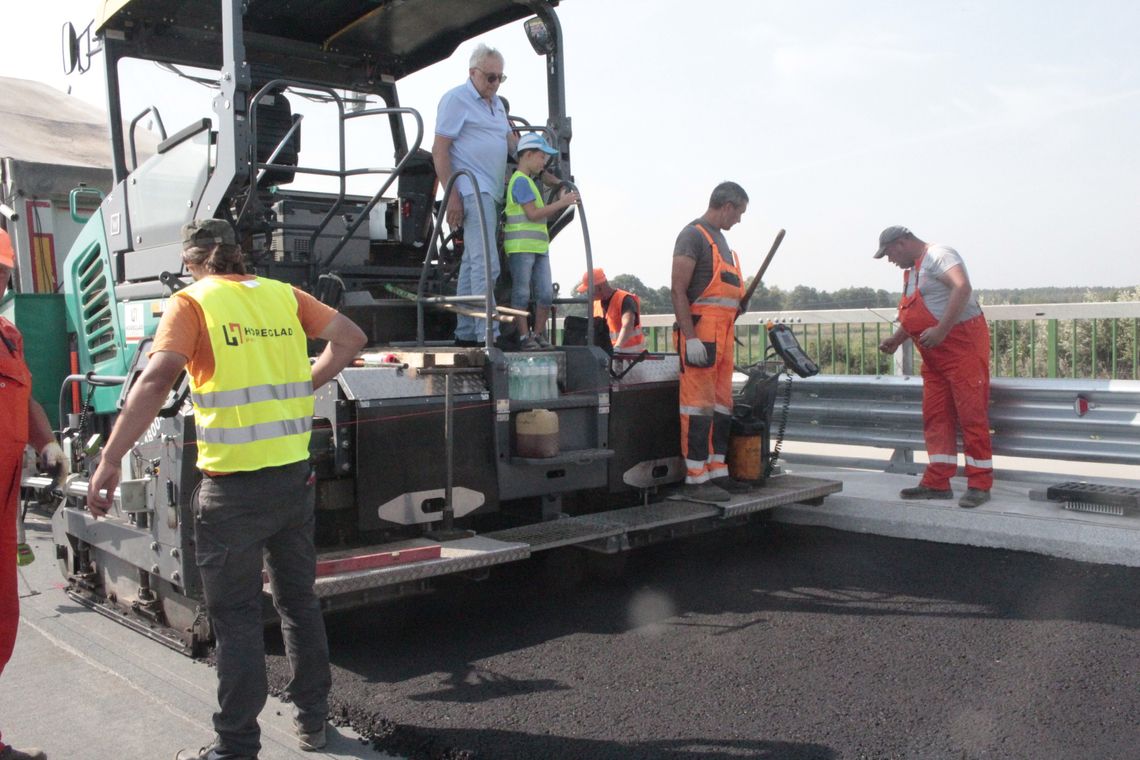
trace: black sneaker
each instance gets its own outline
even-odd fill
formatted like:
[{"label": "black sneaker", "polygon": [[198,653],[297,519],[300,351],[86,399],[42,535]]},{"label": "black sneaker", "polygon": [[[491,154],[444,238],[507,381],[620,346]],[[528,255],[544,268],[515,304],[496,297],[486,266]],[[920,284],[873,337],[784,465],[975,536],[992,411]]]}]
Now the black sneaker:
[{"label": "black sneaker", "polygon": [[906,500],[921,500],[950,499],[954,498],[952,489],[935,489],[920,485],[919,486],[902,489],[899,494],[900,498]]},{"label": "black sneaker", "polygon": [[482,341],[455,339],[454,343],[455,347],[464,348],[472,348],[481,347],[485,344]]},{"label": "black sneaker", "polygon": [[958,503],[961,508],[975,508],[989,501],[991,497],[989,491],[975,488],[968,488],[967,492],[962,496]]}]

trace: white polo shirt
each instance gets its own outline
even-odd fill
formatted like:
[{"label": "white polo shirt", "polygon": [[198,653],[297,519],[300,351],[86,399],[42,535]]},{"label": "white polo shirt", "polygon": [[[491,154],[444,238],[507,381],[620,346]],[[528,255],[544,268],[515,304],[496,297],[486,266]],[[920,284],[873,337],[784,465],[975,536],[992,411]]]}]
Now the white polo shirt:
[{"label": "white polo shirt", "polygon": [[[436,134],[451,139],[450,156],[453,171],[464,169],[473,172],[481,192],[490,194],[499,204],[503,202],[507,163],[509,124],[501,99],[495,94],[490,104],[480,96],[469,78],[465,83],[448,91],[441,99],[437,111]],[[466,176],[461,176],[456,183],[462,196],[472,195],[475,191]]]}]

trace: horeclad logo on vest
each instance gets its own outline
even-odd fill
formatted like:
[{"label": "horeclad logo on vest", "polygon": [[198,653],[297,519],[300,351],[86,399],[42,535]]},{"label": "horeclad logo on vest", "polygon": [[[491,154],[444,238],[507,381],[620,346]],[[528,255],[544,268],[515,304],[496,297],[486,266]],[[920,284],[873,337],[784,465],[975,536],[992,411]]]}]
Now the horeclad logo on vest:
[{"label": "horeclad logo on vest", "polygon": [[222,325],[224,341],[227,346],[239,346],[249,339],[290,337],[294,336],[294,329],[288,326],[276,328],[272,327],[248,327],[236,322],[232,322]]}]

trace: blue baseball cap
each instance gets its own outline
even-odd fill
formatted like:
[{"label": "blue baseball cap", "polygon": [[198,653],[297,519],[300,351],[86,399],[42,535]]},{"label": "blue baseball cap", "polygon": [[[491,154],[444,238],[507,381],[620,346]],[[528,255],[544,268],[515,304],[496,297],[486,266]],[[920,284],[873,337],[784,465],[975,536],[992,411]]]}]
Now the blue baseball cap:
[{"label": "blue baseball cap", "polygon": [[559,152],[549,145],[546,141],[540,134],[531,132],[524,135],[519,139],[516,151],[520,153],[525,150],[540,150],[549,155],[555,155]]}]

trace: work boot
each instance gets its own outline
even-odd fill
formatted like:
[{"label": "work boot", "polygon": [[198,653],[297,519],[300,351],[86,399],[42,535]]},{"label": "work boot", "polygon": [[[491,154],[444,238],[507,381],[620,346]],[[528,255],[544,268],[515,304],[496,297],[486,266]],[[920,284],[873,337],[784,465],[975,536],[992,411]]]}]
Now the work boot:
[{"label": "work boot", "polygon": [[22,750],[9,746],[5,746],[0,752],[0,760],[47,760],[47,756],[43,750],[36,748],[29,747]]},{"label": "work boot", "polygon": [[317,751],[324,748],[327,742],[326,731],[326,723],[322,722],[318,729],[312,730],[307,730],[299,724],[295,722],[296,732],[300,748],[305,751]]},{"label": "work boot", "polygon": [[973,488],[969,488],[959,501],[958,505],[963,508],[975,508],[989,501],[991,497],[988,490]]},{"label": "work boot", "polygon": [[746,482],[735,479],[730,476],[716,478],[709,482],[712,484],[723,489],[731,494],[745,494],[752,492],[752,486]]},{"label": "work boot", "polygon": [[683,485],[679,492],[682,497],[690,500],[704,502],[725,502],[731,500],[731,494],[726,490],[710,481],[710,482]]},{"label": "work boot", "polygon": [[545,335],[540,333],[534,333],[532,338],[537,342],[541,349],[546,350],[553,348],[553,344],[549,341]]},{"label": "work boot", "polygon": [[900,498],[907,500],[948,499],[953,499],[953,491],[950,489],[935,489],[920,485],[919,486],[902,489],[899,494]]},{"label": "work boot", "polygon": [[216,744],[198,748],[199,749],[189,748],[183,749],[176,754],[175,760],[257,760],[257,758],[248,756],[230,754],[218,749]]}]

